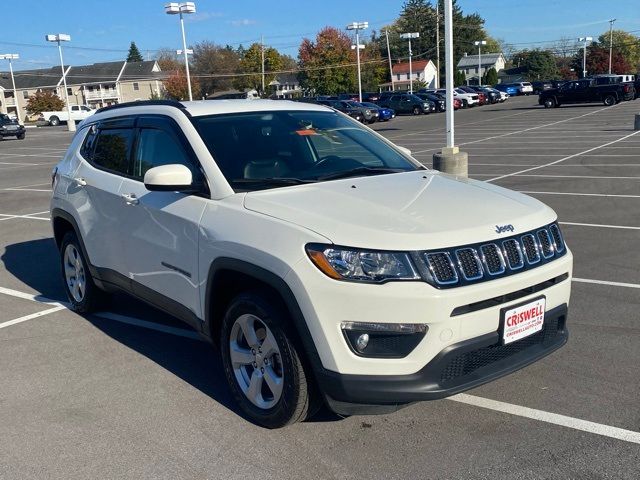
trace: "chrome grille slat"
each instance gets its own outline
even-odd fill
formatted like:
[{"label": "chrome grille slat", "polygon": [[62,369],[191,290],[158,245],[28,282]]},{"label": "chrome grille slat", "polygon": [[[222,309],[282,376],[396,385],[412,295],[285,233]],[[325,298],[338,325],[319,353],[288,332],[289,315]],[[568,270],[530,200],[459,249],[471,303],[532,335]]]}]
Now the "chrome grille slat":
[{"label": "chrome grille slat", "polygon": [[535,236],[530,233],[521,236],[521,240],[523,249],[526,259],[529,264],[535,264],[540,262],[541,258],[538,245]]},{"label": "chrome grille slat", "polygon": [[502,242],[503,247],[506,260],[507,258],[508,265],[511,270],[516,270],[521,269],[524,265],[524,260],[520,244],[518,240],[514,239],[509,239]]},{"label": "chrome grille slat", "polygon": [[551,237],[549,231],[545,229],[540,229],[542,230],[538,230],[537,235],[540,246],[540,250],[542,254],[542,256],[546,259],[553,257],[554,253],[554,248]]},{"label": "chrome grille slat", "polygon": [[494,242],[489,244],[485,244],[480,247],[481,257],[486,271],[491,275],[499,275],[505,272],[506,265],[505,264],[505,260],[501,250],[499,248]]},{"label": "chrome grille slat", "polygon": [[472,248],[465,248],[461,249],[457,249],[455,253],[459,268],[464,278],[469,281],[477,280],[483,277],[483,272],[482,265],[476,250]]},{"label": "chrome grille slat", "polygon": [[442,285],[446,285],[456,283],[458,282],[458,275],[455,267],[448,252],[437,252],[433,253],[428,253],[426,257],[429,268],[436,282]]},{"label": "chrome grille slat", "polygon": [[565,250],[564,241],[561,233],[559,228],[556,224],[552,224],[549,228],[549,230],[552,236],[555,250],[557,253],[561,253]]}]

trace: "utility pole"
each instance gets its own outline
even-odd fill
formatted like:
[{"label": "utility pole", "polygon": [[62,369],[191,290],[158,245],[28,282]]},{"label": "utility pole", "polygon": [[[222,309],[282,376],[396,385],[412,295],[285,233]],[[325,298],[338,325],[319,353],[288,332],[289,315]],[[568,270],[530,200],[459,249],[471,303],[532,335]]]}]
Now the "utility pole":
[{"label": "utility pole", "polygon": [[265,60],[264,43],[264,39],[262,35],[261,38],[261,76],[262,92],[263,96],[265,92]]},{"label": "utility pole", "polygon": [[610,35],[609,56],[609,60],[608,73],[611,74],[612,72],[612,43],[613,39],[612,35],[613,29],[613,23],[617,20],[614,18],[609,20],[610,26]]},{"label": "utility pole", "polygon": [[440,58],[439,35],[439,27],[440,23],[439,10],[439,6],[440,0],[436,0],[436,57],[437,55],[436,64],[437,71],[436,80],[436,89],[440,88]]},{"label": "utility pole", "polygon": [[392,66],[392,62],[390,53],[389,38],[389,34],[388,30],[389,29],[385,30],[386,37],[386,41],[388,57],[389,66],[392,90],[393,92],[395,90],[394,86],[394,82]]}]

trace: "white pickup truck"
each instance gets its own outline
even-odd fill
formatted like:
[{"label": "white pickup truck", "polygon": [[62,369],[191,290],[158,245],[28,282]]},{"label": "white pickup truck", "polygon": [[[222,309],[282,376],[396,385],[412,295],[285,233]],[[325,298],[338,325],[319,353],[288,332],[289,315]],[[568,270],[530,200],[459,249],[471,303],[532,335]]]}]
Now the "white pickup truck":
[{"label": "white pickup truck", "polygon": [[[61,111],[48,111],[42,112],[38,120],[47,122],[50,126],[56,126],[63,122],[69,121],[69,114],[66,108]],[[82,120],[94,114],[96,110],[92,110],[89,106],[83,105],[71,105],[71,118],[77,122]]]}]

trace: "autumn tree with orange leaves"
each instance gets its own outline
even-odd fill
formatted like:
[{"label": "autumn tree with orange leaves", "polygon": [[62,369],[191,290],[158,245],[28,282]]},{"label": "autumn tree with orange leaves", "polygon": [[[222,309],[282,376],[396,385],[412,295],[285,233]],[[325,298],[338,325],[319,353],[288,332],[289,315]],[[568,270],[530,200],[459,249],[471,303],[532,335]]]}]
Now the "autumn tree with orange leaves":
[{"label": "autumn tree with orange leaves", "polygon": [[[187,78],[183,70],[175,70],[163,81],[164,93],[165,98],[177,100],[189,100]],[[191,77],[192,95],[194,99],[199,99],[200,95],[200,86],[199,81],[195,78]]]}]

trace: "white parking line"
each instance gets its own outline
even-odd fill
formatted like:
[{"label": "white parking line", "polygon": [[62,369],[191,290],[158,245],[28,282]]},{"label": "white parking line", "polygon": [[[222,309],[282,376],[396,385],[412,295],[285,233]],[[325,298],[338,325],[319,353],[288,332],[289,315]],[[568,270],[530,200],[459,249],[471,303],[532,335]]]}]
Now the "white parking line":
[{"label": "white parking line", "polygon": [[64,306],[67,304],[64,302],[59,302],[40,295],[31,294],[7,288],[3,287],[0,287],[0,294],[4,294],[10,296],[23,299],[45,304],[57,306]]},{"label": "white parking line", "polygon": [[519,171],[513,173],[500,176],[491,179],[485,180],[489,182],[495,181],[515,175],[528,172],[556,164],[599,149],[609,146],[640,133],[640,130],[639,130],[618,139],[583,151],[548,163]]},{"label": "white parking line", "polygon": [[640,195],[628,195],[606,194],[586,193],[564,192],[537,191],[520,191],[520,193],[531,194],[540,194],[557,195],[580,196],[608,197],[629,198],[640,198]]},{"label": "white parking line", "polygon": [[562,225],[579,226],[591,227],[606,228],[617,229],[621,229],[640,230],[640,227],[612,225],[600,224],[579,223],[573,222],[557,222]]},{"label": "white parking line", "polygon": [[60,306],[56,306],[49,309],[21,317],[8,321],[0,323],[0,329],[8,327],[17,324],[30,320],[38,318],[61,310],[67,308],[61,305]]},{"label": "white parking line", "polygon": [[588,279],[572,277],[572,281],[580,283],[585,283],[603,285],[619,287],[625,288],[629,288],[640,289],[640,284],[627,283],[621,282],[616,282],[600,280]]},{"label": "white parking line", "polygon": [[50,192],[53,190],[49,189],[43,189],[23,188],[6,188],[2,190],[5,191],[17,191],[36,192]]},{"label": "white parking line", "polygon": [[39,220],[50,221],[50,218],[46,217],[40,217],[34,216],[40,214],[49,213],[49,211],[45,211],[41,212],[23,215],[16,215],[0,214],[0,217],[4,217],[0,219],[0,221],[2,221],[14,219],[18,218]]},{"label": "white parking line", "polygon": [[492,410],[556,425],[590,433],[620,440],[631,443],[640,444],[640,432],[636,432],[563,415],[553,413],[485,398],[475,396],[466,394],[458,394],[448,398],[448,400],[486,409]]},{"label": "white parking line", "polygon": [[[584,179],[623,179],[636,180],[640,179],[640,176],[601,176],[593,175],[595,176],[573,175],[561,175],[539,174],[512,174],[511,177],[529,177],[552,178],[561,178]],[[473,173],[469,175],[478,176],[490,176],[495,175],[495,173],[489,174]]]}]

